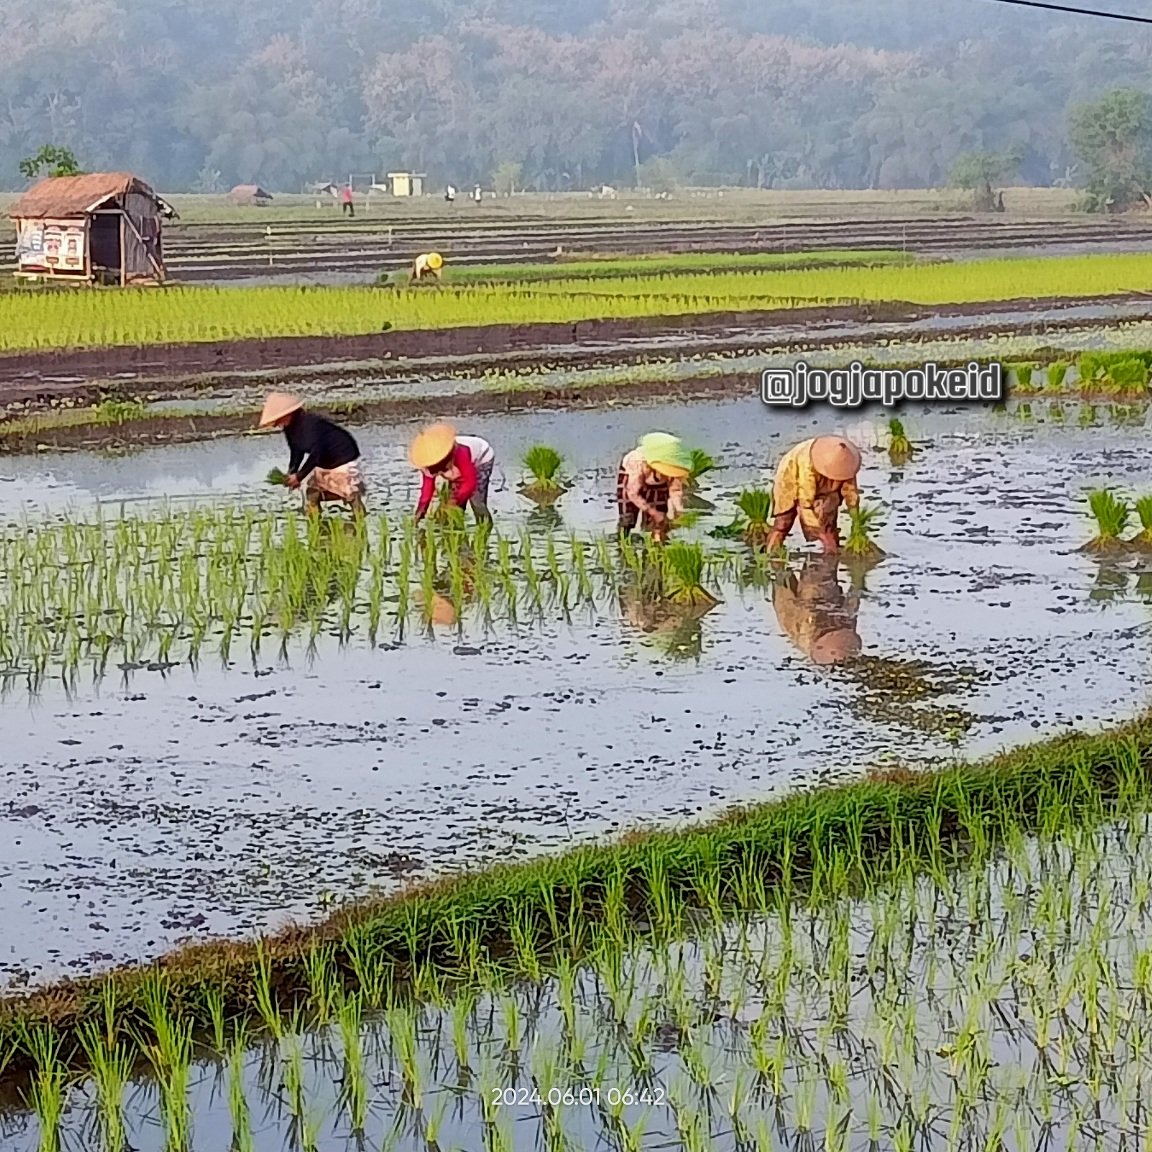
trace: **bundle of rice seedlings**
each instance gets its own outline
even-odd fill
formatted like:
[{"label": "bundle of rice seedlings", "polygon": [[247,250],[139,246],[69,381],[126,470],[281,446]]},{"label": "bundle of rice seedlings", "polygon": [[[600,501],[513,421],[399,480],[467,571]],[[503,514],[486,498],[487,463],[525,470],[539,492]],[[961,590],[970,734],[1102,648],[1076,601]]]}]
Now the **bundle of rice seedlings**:
[{"label": "bundle of rice seedlings", "polygon": [[522,463],[531,478],[530,482],[522,483],[519,489],[521,494],[539,504],[550,504],[555,502],[567,488],[558,478],[563,462],[563,456],[552,447],[545,445],[534,445],[525,454]]},{"label": "bundle of rice seedlings", "polygon": [[1141,525],[1141,531],[1131,542],[1131,546],[1140,551],[1152,551],[1152,495],[1145,495],[1135,500],[1135,509]]},{"label": "bundle of rice seedlings", "polygon": [[690,488],[695,488],[700,478],[707,473],[716,469],[718,465],[715,459],[702,449],[697,448],[692,450],[690,454],[690,472],[685,481],[685,485]]},{"label": "bundle of rice seedlings", "polygon": [[773,514],[773,499],[771,491],[756,489],[750,489],[742,491],[736,504],[747,520],[743,533],[745,541],[753,548],[761,548],[766,546]]},{"label": "bundle of rice seedlings", "polygon": [[267,473],[266,482],[271,485],[280,486],[285,484],[288,475],[278,468],[273,468]]},{"label": "bundle of rice seedlings", "polygon": [[902,421],[897,418],[891,418],[888,425],[889,437],[889,453],[890,461],[895,465],[907,462],[912,456],[914,452],[913,446],[907,436]]},{"label": "bundle of rice seedlings", "polygon": [[1123,549],[1124,545],[1121,539],[1129,520],[1130,510],[1127,501],[1118,498],[1111,489],[1099,489],[1089,493],[1088,501],[1090,510],[1097,523],[1097,535],[1083,547],[1083,551],[1101,554],[1114,553]]},{"label": "bundle of rice seedlings", "polygon": [[668,600],[674,604],[691,608],[716,605],[719,601],[703,587],[705,560],[703,547],[697,543],[673,542],[664,551],[664,562]]},{"label": "bundle of rice seedlings", "polygon": [[1030,363],[1017,363],[1014,367],[1017,388],[1022,391],[1029,390],[1031,387],[1034,365]]},{"label": "bundle of rice seedlings", "polygon": [[848,509],[850,520],[849,534],[845,546],[845,551],[851,556],[867,559],[880,559],[886,554],[872,541],[871,534],[879,525],[881,510],[877,507],[860,506]]},{"label": "bundle of rice seedlings", "polygon": [[1068,362],[1064,361],[1056,361],[1048,366],[1047,373],[1047,385],[1050,390],[1060,390],[1063,385],[1070,366]]},{"label": "bundle of rice seedlings", "polygon": [[748,525],[746,520],[738,514],[729,524],[719,525],[711,529],[708,534],[711,538],[726,540],[737,540],[744,539],[746,534]]}]

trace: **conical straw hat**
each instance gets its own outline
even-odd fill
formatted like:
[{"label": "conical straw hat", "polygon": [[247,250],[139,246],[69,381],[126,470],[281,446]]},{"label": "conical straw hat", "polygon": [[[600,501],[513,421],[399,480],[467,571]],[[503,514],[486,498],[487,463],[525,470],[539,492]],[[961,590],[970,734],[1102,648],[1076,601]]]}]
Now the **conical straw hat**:
[{"label": "conical straw hat", "polygon": [[259,423],[259,427],[266,427],[278,420],[302,408],[303,404],[299,397],[286,393],[272,392],[266,399]]},{"label": "conical straw hat", "polygon": [[671,479],[680,479],[688,476],[691,471],[691,459],[688,451],[679,438],[667,433],[651,433],[641,438],[640,449],[646,463],[657,473]]},{"label": "conical straw hat", "polygon": [[453,450],[457,434],[455,427],[445,423],[438,423],[425,428],[412,442],[409,452],[409,459],[413,466],[420,469],[429,468],[446,459]]},{"label": "conical straw hat", "polygon": [[427,263],[430,268],[437,270],[441,268],[443,264],[443,257],[438,253],[434,252],[428,255]]},{"label": "conical straw hat", "polygon": [[834,481],[846,481],[856,477],[861,465],[861,455],[859,449],[849,441],[840,437],[824,436],[815,439],[811,449],[811,457],[812,465],[819,474]]},{"label": "conical straw hat", "polygon": [[853,628],[842,628],[825,633],[816,639],[811,645],[808,655],[814,664],[824,666],[842,663],[852,659],[860,653],[862,646],[861,638]]},{"label": "conical straw hat", "polygon": [[674,464],[662,460],[658,461],[649,461],[649,466],[654,472],[669,479],[683,479],[690,475],[691,469],[681,464]]}]

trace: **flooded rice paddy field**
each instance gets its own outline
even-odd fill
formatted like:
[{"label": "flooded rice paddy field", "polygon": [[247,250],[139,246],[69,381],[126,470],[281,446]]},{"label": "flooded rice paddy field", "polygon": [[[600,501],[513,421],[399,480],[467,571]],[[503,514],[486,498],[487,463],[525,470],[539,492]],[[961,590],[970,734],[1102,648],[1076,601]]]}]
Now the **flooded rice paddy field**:
[{"label": "flooded rice paddy field", "polygon": [[350,1150],[375,1152],[622,1149],[753,1150],[1004,1149],[1141,1147],[1147,1133],[1151,857],[1148,819],[1135,818],[1036,842],[1018,833],[990,861],[929,878],[910,871],[865,898],[845,896],[798,908],[753,883],[748,914],[732,920],[718,907],[634,929],[623,920],[581,966],[561,956],[534,982],[511,982],[483,964],[463,991],[432,982],[425,998],[374,1011],[357,998],[337,1002],[328,1022],[309,1030],[290,1022],[274,1035],[225,1038],[219,1054],[126,1086],[114,1076],[59,1094],[64,1116],[56,1123],[18,1114],[0,1120],[5,1146],[17,1152],[55,1146],[93,1150]]},{"label": "flooded rice paddy field", "polygon": [[[0,712],[5,757],[0,846],[0,912],[7,925],[0,967],[12,985],[154,956],[186,938],[249,933],[320,914],[334,902],[464,866],[572,845],[640,823],[673,824],[898,756],[923,762],[976,753],[1134,714],[1146,703],[1151,614],[1137,560],[1106,568],[1075,551],[1088,536],[1082,493],[1105,481],[1139,491],[1147,472],[1143,424],[1110,422],[1107,408],[1089,414],[1095,425],[1034,405],[1047,422],[979,409],[911,410],[903,414],[921,453],[900,472],[877,450],[868,453],[861,485],[888,513],[878,540],[890,558],[864,575],[793,560],[790,577],[766,586],[716,586],[723,602],[693,629],[671,635],[606,596],[571,613],[547,612],[484,625],[466,611],[458,626],[415,627],[371,645],[361,628],[343,645],[323,634],[315,646],[268,644],[254,661],[238,642],[226,665],[206,652],[195,667],[156,663],[65,689],[50,678],[34,695],[10,678]],[[646,429],[668,427],[722,459],[703,491],[720,509],[688,533],[730,520],[734,493],[771,476],[767,467],[791,441],[839,426],[866,444],[877,441],[884,415],[773,411],[746,402],[480,419],[467,429],[489,437],[500,452],[492,503],[502,530],[515,536],[532,508],[514,489],[524,448],[545,441],[565,453],[575,484],[559,505],[567,528],[592,541],[613,530],[614,463]],[[245,438],[109,458],[79,453],[3,462],[5,515],[27,523],[157,515],[166,498],[176,507],[242,502],[284,512],[288,497],[262,484],[269,467],[285,463],[282,438]],[[359,429],[374,512],[403,513],[416,494],[405,460],[407,429]],[[814,667],[803,648],[814,621],[831,618],[859,632],[863,659],[843,668]]]}]

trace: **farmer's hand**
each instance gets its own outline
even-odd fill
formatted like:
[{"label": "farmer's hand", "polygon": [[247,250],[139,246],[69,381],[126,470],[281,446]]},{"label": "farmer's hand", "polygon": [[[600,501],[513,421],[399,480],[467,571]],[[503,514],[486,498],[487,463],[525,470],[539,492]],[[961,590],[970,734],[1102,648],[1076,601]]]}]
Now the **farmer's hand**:
[{"label": "farmer's hand", "polygon": [[287,488],[294,490],[299,488],[301,483],[300,479],[297,474],[293,473],[286,477],[284,483]]},{"label": "farmer's hand", "polygon": [[668,517],[665,513],[653,508],[649,510],[648,514],[654,526],[666,528],[668,523]]}]

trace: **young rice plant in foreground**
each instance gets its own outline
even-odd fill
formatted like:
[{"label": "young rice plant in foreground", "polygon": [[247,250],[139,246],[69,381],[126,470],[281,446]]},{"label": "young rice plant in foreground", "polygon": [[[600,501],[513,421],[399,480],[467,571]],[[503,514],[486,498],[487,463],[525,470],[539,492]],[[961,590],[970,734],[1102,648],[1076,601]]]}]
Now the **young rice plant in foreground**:
[{"label": "young rice plant in foreground", "polygon": [[1117,497],[1111,489],[1098,489],[1089,493],[1088,500],[1090,511],[1097,524],[1097,535],[1085,546],[1084,551],[1102,553],[1117,551],[1122,545],[1121,538],[1129,522],[1130,510],[1127,501]]}]

